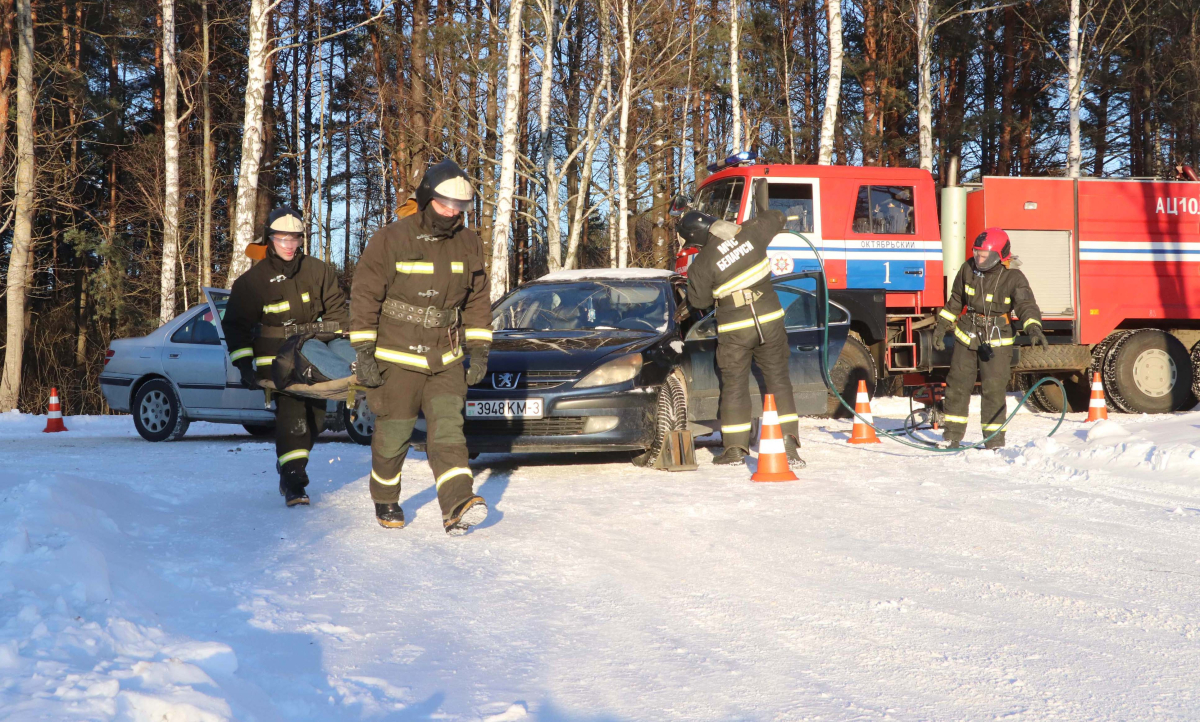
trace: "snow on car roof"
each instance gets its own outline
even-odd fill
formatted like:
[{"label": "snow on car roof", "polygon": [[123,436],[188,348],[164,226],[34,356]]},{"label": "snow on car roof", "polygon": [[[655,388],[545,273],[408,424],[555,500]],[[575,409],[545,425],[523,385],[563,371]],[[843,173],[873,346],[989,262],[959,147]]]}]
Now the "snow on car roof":
[{"label": "snow on car roof", "polygon": [[667,278],[674,275],[673,271],[659,269],[637,268],[596,268],[594,269],[578,269],[562,270],[550,273],[537,279],[537,281],[570,281],[599,279],[606,280],[639,280]]}]

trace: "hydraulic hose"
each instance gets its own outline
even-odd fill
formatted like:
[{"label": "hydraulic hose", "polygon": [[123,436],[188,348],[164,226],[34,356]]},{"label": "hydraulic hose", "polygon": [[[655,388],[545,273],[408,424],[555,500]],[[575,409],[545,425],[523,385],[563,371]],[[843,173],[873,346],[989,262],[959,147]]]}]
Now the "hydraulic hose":
[{"label": "hydraulic hose", "polygon": [[[1067,396],[1065,387],[1058,379],[1048,376],[1042,378],[1033,384],[1000,426],[978,443],[961,445],[955,449],[941,447],[936,443],[913,437],[911,441],[879,428],[870,420],[863,417],[842,396],[834,384],[830,375],[828,359],[829,341],[829,291],[824,269],[824,261],[819,251],[807,237],[798,232],[786,230],[807,243],[815,256],[821,269],[819,276],[822,287],[824,309],[823,314],[821,351],[820,355],[822,378],[829,391],[835,396],[842,406],[852,413],[855,418],[873,428],[876,432],[906,446],[942,453],[956,453],[964,449],[979,448],[1003,431],[1036,390],[1043,384],[1052,383],[1059,387],[1064,403],[1057,422],[1046,437],[1054,435],[1065,419],[1067,408],[1066,402]],[[906,419],[905,428],[909,427]]]}]

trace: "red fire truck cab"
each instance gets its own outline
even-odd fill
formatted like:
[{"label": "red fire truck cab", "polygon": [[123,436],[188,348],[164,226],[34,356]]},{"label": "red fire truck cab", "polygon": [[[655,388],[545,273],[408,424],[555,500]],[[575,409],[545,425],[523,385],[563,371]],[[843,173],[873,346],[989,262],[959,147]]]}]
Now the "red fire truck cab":
[{"label": "red fire truck cab", "polygon": [[[935,314],[945,302],[947,288],[969,253],[968,242],[986,227],[1003,227],[1010,235],[1017,265],[1028,277],[1044,317],[1050,349],[1031,348],[1026,336],[1017,337],[1013,386],[1022,389],[1045,374],[1061,378],[1069,391],[1065,400],[1054,386],[1041,386],[1032,400],[1045,411],[1087,410],[1091,370],[1101,372],[1109,402],[1117,411],[1158,414],[1192,407],[1196,402],[1192,383],[1200,375],[1200,183],[1145,180],[985,177],[981,183],[942,188],[939,195],[929,172],[904,168],[755,164],[735,155],[698,187],[691,207],[738,224],[754,216],[754,184],[766,183],[770,205],[787,216],[787,230],[803,235],[820,250],[831,298],[852,311],[852,329],[871,351],[877,380],[893,390],[944,378],[954,343],[949,335],[944,353],[932,348]],[[789,232],[778,235],[769,248],[774,272],[780,274],[817,267],[817,259],[803,240]],[[677,257],[677,270],[685,274],[692,255],[686,250]]]}]

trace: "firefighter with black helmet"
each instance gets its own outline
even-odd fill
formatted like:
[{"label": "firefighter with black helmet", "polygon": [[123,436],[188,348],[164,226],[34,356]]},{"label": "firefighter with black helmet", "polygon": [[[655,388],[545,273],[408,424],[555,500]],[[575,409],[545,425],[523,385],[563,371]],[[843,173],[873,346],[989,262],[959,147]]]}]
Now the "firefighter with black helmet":
[{"label": "firefighter with black helmet", "polygon": [[1012,348],[1015,334],[1009,318],[1015,314],[1019,328],[1029,335],[1033,344],[1048,348],[1048,342],[1042,328],[1041,313],[1027,279],[1021,270],[1010,267],[1013,259],[1008,234],[1000,228],[988,228],[978,235],[973,244],[973,257],[963,264],[956,277],[947,303],[939,313],[933,344],[936,349],[945,351],[945,336],[952,327],[956,339],[944,398],[945,418],[944,438],[950,448],[957,448],[964,436],[968,420],[969,399],[978,374],[981,380],[981,424],[985,437],[998,431],[984,446],[990,450],[1004,446],[1003,424],[1007,415],[1005,391],[1011,372]]},{"label": "firefighter with black helmet", "polygon": [[768,243],[784,228],[785,218],[779,211],[767,209],[762,201],[755,217],[739,226],[693,210],[683,215],[675,228],[685,247],[700,246],[688,270],[688,304],[698,310],[716,306],[717,340],[716,360],[720,378],[719,413],[724,450],[712,463],[731,464],[743,462],[749,451],[752,413],[749,385],[752,361],[761,369],[768,393],[774,394],[790,466],[801,468],[805,465],[799,455],[798,421],[789,370],[790,353],[783,318],[785,313],[771,282],[770,260],[767,256]]},{"label": "firefighter with black helmet", "polygon": [[[307,331],[339,332],[345,329],[347,318],[344,294],[339,285],[337,274],[331,266],[304,253],[305,226],[300,212],[291,206],[280,206],[268,216],[263,236],[248,247],[246,254],[257,261],[253,267],[235,280],[222,321],[232,362],[240,371],[242,384],[248,388],[257,388],[259,379],[271,379],[271,366],[277,352],[288,336]],[[325,402],[280,394],[275,396],[276,416],[275,430],[279,489],[288,506],[308,505],[306,465],[315,439],[324,427]]]},{"label": "firefighter with black helmet", "polygon": [[484,377],[492,337],[489,287],[482,244],[475,232],[464,226],[464,212],[471,207],[475,193],[464,171],[452,161],[445,160],[429,168],[416,191],[417,212],[379,230],[370,239],[357,264],[352,289],[350,340],[357,352],[358,381],[369,387],[368,403],[376,415],[369,487],[379,524],[395,529],[404,526],[404,513],[399,504],[401,470],[419,412],[425,413],[428,456],[433,473],[446,532],[458,535],[487,518],[487,503],[475,494],[463,427],[463,412],[467,388]]}]

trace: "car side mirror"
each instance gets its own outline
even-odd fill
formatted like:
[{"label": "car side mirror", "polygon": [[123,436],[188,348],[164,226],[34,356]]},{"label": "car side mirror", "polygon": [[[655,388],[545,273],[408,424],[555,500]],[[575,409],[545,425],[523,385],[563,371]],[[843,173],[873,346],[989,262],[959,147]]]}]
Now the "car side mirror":
[{"label": "car side mirror", "polygon": [[685,194],[678,194],[673,198],[669,208],[669,215],[672,217],[680,217],[691,208],[692,201],[691,197]]}]

